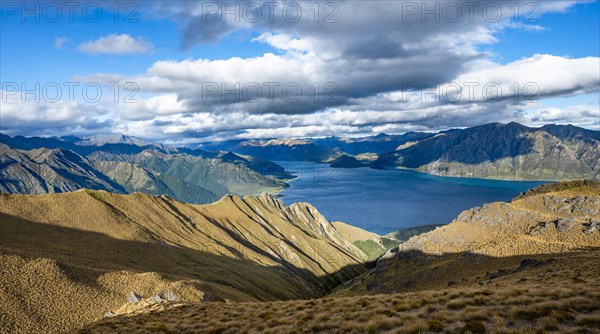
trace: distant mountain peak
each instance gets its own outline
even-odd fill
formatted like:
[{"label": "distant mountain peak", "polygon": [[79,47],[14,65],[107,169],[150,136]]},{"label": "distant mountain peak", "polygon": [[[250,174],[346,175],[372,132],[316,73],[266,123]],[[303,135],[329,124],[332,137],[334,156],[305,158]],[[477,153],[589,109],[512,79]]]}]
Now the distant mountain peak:
[{"label": "distant mountain peak", "polygon": [[77,142],[82,140],[82,138],[77,136],[69,135],[65,136],[62,136],[58,138],[58,139],[63,141],[72,143]]},{"label": "distant mountain peak", "polygon": [[150,143],[140,138],[132,136],[121,134],[102,134],[86,137],[76,143],[79,145],[88,145],[101,146],[107,144],[130,144],[140,146],[145,146],[150,144]]}]

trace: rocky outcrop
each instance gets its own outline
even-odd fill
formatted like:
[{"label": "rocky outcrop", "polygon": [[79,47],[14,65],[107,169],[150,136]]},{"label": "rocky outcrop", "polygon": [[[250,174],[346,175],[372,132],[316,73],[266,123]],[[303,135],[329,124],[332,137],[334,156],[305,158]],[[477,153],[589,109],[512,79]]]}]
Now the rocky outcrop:
[{"label": "rocky outcrop", "polygon": [[140,302],[142,298],[139,295],[132,291],[132,292],[129,293],[128,297],[128,301],[130,304],[134,304]]},{"label": "rocky outcrop", "polygon": [[[541,187],[544,191],[534,190],[508,203],[498,202],[464,211],[451,223],[424,234],[413,237],[399,246],[399,250],[416,250],[427,253],[440,254],[446,253],[471,252],[492,256],[512,256],[528,254],[544,254],[565,252],[587,247],[600,247],[600,235],[597,228],[600,220],[600,182],[569,182],[551,186],[548,190],[546,186]],[[386,258],[394,256],[391,252]]]}]

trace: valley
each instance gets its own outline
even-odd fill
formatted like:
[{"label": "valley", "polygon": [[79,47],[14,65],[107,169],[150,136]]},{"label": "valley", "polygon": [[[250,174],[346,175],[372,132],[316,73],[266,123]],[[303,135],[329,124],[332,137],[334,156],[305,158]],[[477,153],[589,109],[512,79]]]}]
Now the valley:
[{"label": "valley", "polygon": [[[531,130],[514,124],[492,125],[434,135],[413,133],[397,136],[383,135],[360,139],[236,141],[226,150],[208,151],[192,147],[174,147],[125,136],[44,138],[0,136],[0,279],[7,288],[0,290],[0,333],[206,332],[210,333],[301,332],[355,333],[486,332],[520,333],[538,327],[550,332],[594,332],[600,318],[597,288],[600,250],[600,184],[591,180],[566,182],[489,180],[465,174],[445,176],[428,169],[381,164],[442,140],[446,157],[458,152],[445,138],[451,135],[457,147],[492,128],[491,137],[500,138],[497,132]],[[545,140],[553,136],[578,147],[571,157],[595,171],[596,133],[565,127],[545,127],[548,135],[533,134]],[[504,146],[491,143],[472,154],[489,157]],[[526,159],[552,155],[531,150]],[[546,172],[569,179],[560,169],[550,168]],[[469,169],[476,170],[479,163],[471,160]],[[381,153],[398,144],[394,153]],[[513,174],[516,166],[506,165]],[[282,157],[272,162],[264,158]]]},{"label": "valley", "polygon": [[129,195],[114,194],[102,191],[80,190],[73,193],[41,195],[0,195],[0,277],[6,289],[2,290],[1,299],[3,331],[23,333],[38,332],[60,332],[83,325],[110,311],[115,311],[127,303],[127,296],[132,291],[146,297],[154,295],[170,296],[177,301],[211,300],[244,301],[265,301],[320,297],[343,282],[366,271],[365,263],[369,256],[341,235],[334,226],[309,204],[303,203],[288,206],[266,194],[256,197],[226,196],[210,205],[191,205],[176,201],[166,196],[156,197],[137,193]]}]

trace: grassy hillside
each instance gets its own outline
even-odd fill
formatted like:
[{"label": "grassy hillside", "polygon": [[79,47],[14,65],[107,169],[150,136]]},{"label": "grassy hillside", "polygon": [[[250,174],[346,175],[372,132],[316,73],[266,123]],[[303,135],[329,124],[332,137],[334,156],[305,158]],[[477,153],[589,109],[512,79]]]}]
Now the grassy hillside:
[{"label": "grassy hillside", "polygon": [[462,212],[453,222],[427,233],[416,236],[400,245],[401,250],[415,249],[428,253],[472,252],[494,256],[509,256],[525,254],[536,254],[557,253],[587,247],[600,247],[600,182],[591,182],[573,181],[538,187],[508,203],[500,202],[491,203]]},{"label": "grassy hillside", "polygon": [[[166,198],[139,194],[119,195],[98,191],[82,191],[66,194],[34,196],[0,195],[1,280],[10,288],[0,290],[2,332],[54,332],[72,329],[77,333],[284,333],[307,332],[340,333],[591,333],[600,331],[600,229],[600,184],[592,182],[570,182],[536,188],[508,203],[492,203],[464,212],[450,224],[413,237],[387,252],[370,271],[362,265],[369,257],[354,244],[361,241],[377,244],[379,236],[341,223],[330,223],[305,202],[288,207],[271,197],[226,197],[211,205],[189,205]],[[142,300],[127,301],[133,290]]]},{"label": "grassy hillside", "polygon": [[[276,333],[320,332],[329,333],[595,333],[600,330],[600,291],[596,288],[600,282],[600,232],[597,228],[599,215],[600,184],[588,182],[575,182],[537,188],[509,203],[493,203],[464,212],[451,224],[411,238],[379,259],[375,268],[338,286],[327,297],[313,300],[257,303],[253,302],[231,303],[155,303],[144,308],[120,313],[77,331],[81,333],[124,332],[137,332]],[[364,232],[355,235],[353,240],[374,240],[374,236]],[[352,229],[338,224],[343,234]]]},{"label": "grassy hillside", "polygon": [[74,333],[100,333],[109,332],[122,333],[141,332],[187,333],[424,333],[596,333],[600,328],[600,291],[596,288],[600,277],[600,257],[595,253],[563,255],[558,261],[537,267],[526,267],[517,274],[507,275],[483,286],[451,287],[410,292],[355,296],[351,297],[329,297],[320,299],[282,302],[206,303],[161,303],[143,311],[132,312],[100,321]]},{"label": "grassy hillside", "polygon": [[573,262],[577,252],[591,250],[590,256],[581,258],[581,262],[591,261],[600,254],[597,250],[600,246],[600,183],[575,181],[536,188],[508,203],[500,202],[487,204],[482,207],[464,211],[452,223],[413,237],[388,252],[378,260],[377,268],[337,288],[334,294],[339,296],[433,289],[441,289],[451,286],[468,286],[475,287],[489,283],[489,277],[507,275],[509,267],[519,267],[521,260],[538,257],[543,261],[563,255]]},{"label": "grassy hillside", "polygon": [[351,242],[365,254],[369,260],[373,260],[377,258],[393,247],[397,246],[398,242],[395,240],[388,238],[382,236],[342,222],[332,222],[336,229],[343,237]]},{"label": "grassy hillside", "polygon": [[245,301],[262,301],[320,297],[341,283],[364,272],[365,255],[350,242],[343,238],[332,225],[309,204],[295,204],[288,207],[266,194],[260,197],[227,196],[211,205],[191,205],[173,200],[166,196],[156,197],[141,194],[119,195],[101,191],[82,190],[77,192],[48,195],[0,195],[0,277],[5,289],[0,290],[0,305],[3,329],[12,333],[57,332],[78,327],[98,319],[108,311],[114,312],[127,303],[127,294],[133,291],[143,296],[176,294],[178,301],[201,301],[207,293],[215,300]]}]

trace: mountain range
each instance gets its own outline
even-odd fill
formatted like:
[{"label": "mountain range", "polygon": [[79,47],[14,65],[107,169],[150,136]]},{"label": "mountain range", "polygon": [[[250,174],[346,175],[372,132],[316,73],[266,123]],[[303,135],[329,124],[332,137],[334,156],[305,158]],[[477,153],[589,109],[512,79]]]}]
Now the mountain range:
[{"label": "mountain range", "polygon": [[273,163],[252,157],[223,152],[213,153],[195,149],[172,147],[160,144],[150,144],[134,137],[122,136],[103,136],[80,139],[76,137],[50,138],[12,136],[0,135],[0,193],[38,194],[64,192],[86,188],[121,193],[141,192],[154,195],[167,195],[176,199],[192,203],[211,203],[226,194],[234,193],[240,195],[259,194],[265,191],[277,192],[286,186],[285,181],[292,177],[283,168]]},{"label": "mountain range", "polygon": [[322,162],[332,160],[344,154],[359,156],[363,159],[374,159],[379,155],[393,151],[398,147],[409,142],[430,137],[434,134],[426,133],[409,132],[401,135],[394,135],[380,134],[375,136],[361,137],[356,138],[346,137],[309,138],[299,139],[276,139],[237,140],[203,143],[197,146],[203,149],[229,151],[242,154],[246,154],[272,161],[303,161]]},{"label": "mountain range", "polygon": [[494,123],[471,128],[441,132],[432,137],[418,141],[381,156],[374,162],[375,166],[411,168],[436,175],[503,179],[571,180],[576,179],[600,179],[600,131],[593,131],[568,125],[547,125],[540,128],[531,128],[515,123],[504,124]]},{"label": "mountain range", "polygon": [[238,140],[201,144],[201,148],[226,150],[242,154],[248,154],[272,161],[300,161],[329,162],[331,167],[342,168],[372,167],[377,169],[398,168],[408,168],[432,174],[446,176],[517,180],[567,180],[600,178],[600,131],[593,131],[569,125],[548,125],[538,128],[529,127],[513,122],[508,124],[494,123],[463,129],[453,129],[436,133],[409,132],[402,135],[381,135],[359,138],[323,138],[252,140]]},{"label": "mountain range", "polygon": [[241,195],[259,194],[264,191],[275,193],[285,188],[292,175],[272,161],[301,161],[328,162],[333,168],[352,168],[369,167],[378,169],[407,168],[432,174],[446,176],[517,180],[564,180],[600,178],[600,132],[567,125],[548,125],[538,128],[527,127],[514,122],[507,124],[494,123],[465,129],[454,129],[437,133],[423,133],[411,132],[401,135],[381,135],[359,138],[326,138],[239,140],[205,143],[191,147],[178,147],[157,143],[150,143],[138,138],[124,135],[104,135],[82,138],[72,136],[47,138],[0,135],[0,193],[38,194],[71,191],[85,188],[122,193],[142,192],[153,195],[167,195],[179,200],[192,203],[210,203],[229,193]]}]

